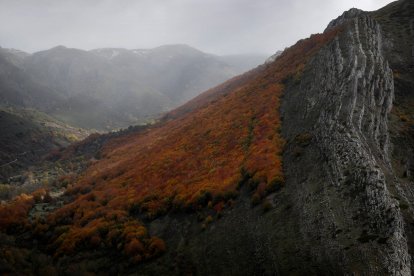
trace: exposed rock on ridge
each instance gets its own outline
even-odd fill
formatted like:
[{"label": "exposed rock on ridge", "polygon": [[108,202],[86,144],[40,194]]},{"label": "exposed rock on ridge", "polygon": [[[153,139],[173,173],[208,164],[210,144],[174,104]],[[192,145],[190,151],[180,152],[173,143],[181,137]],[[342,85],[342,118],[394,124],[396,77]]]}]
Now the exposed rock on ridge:
[{"label": "exposed rock on ridge", "polygon": [[[360,13],[352,10],[329,25],[328,29],[342,23],[347,20],[345,30],[331,45],[320,51],[308,65],[299,84],[292,86],[286,93],[283,109],[284,121],[284,132],[290,142],[285,155],[285,165],[287,177],[287,189],[296,190],[295,208],[300,216],[300,231],[314,261],[319,263],[328,261],[333,271],[344,273],[360,272],[374,274],[410,275],[410,259],[403,227],[403,221],[397,201],[390,196],[389,187],[394,181],[389,159],[388,115],[392,105],[394,89],[392,72],[382,54],[382,37],[379,25],[365,14],[349,20],[349,18]],[[307,136],[312,141],[304,148],[298,148],[297,141]]]},{"label": "exposed rock on ridge", "polygon": [[356,8],[353,8],[349,10],[344,12],[342,15],[335,19],[330,22],[325,30],[326,31],[335,27],[339,26],[343,24],[347,21],[351,19],[353,19],[360,15],[364,13],[365,12],[361,10]]}]

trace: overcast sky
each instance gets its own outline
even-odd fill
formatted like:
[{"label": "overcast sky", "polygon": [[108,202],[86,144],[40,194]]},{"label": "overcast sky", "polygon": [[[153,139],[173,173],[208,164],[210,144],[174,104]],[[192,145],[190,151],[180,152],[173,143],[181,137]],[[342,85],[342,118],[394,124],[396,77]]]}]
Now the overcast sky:
[{"label": "overcast sky", "polygon": [[47,49],[57,45],[85,49],[108,47],[137,48],[149,48],[165,44],[181,43],[190,45],[206,52],[221,54],[259,53],[270,54],[314,33],[322,32],[331,19],[335,18],[350,8],[355,7],[365,10],[375,10],[391,2],[390,0],[0,0],[0,47],[15,48],[30,52]]}]

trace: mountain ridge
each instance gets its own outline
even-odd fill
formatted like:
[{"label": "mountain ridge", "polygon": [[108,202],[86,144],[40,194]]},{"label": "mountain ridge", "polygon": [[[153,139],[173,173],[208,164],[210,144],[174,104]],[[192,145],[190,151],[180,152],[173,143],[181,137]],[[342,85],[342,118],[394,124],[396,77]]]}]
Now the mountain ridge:
[{"label": "mountain ridge", "polygon": [[[5,78],[2,82],[3,91],[0,95],[5,99],[1,102],[26,107],[34,107],[72,125],[85,128],[92,128],[106,131],[149,122],[161,114],[186,101],[201,92],[261,62],[254,58],[249,62],[239,65],[235,62],[229,65],[221,57],[205,53],[186,45],[165,45],[152,49],[138,50],[116,49],[97,49],[88,51],[60,46],[30,54],[22,54],[14,50],[0,50],[7,61],[4,68],[17,67],[4,70],[19,70],[26,83],[25,85],[16,84]],[[83,106],[85,104],[94,108],[88,112]],[[44,94],[49,95],[46,103],[42,104]]]}]

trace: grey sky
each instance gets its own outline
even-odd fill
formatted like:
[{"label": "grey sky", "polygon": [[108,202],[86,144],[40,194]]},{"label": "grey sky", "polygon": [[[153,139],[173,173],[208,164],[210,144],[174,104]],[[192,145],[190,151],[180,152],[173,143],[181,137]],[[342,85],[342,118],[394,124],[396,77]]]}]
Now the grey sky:
[{"label": "grey sky", "polygon": [[351,7],[356,7],[365,10],[375,10],[391,2],[390,0],[0,0],[0,47],[15,48],[30,52],[46,49],[59,45],[84,49],[107,47],[140,48],[149,48],[164,44],[185,43],[207,52],[219,54],[262,53],[269,54],[284,48],[313,33],[322,32],[331,19],[335,18]]}]

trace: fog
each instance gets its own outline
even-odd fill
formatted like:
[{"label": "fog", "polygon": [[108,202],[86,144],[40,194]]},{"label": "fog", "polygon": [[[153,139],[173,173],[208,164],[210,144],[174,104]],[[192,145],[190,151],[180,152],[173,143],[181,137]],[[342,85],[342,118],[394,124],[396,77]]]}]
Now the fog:
[{"label": "fog", "polygon": [[0,47],[15,48],[30,52],[51,48],[57,45],[85,49],[108,47],[137,48],[149,48],[161,45],[178,43],[187,44],[207,52],[218,54],[234,54],[251,53],[270,54],[314,33],[321,32],[330,21],[352,7],[356,7],[365,10],[375,10],[392,1],[385,0],[224,0],[70,0],[0,0]]}]

